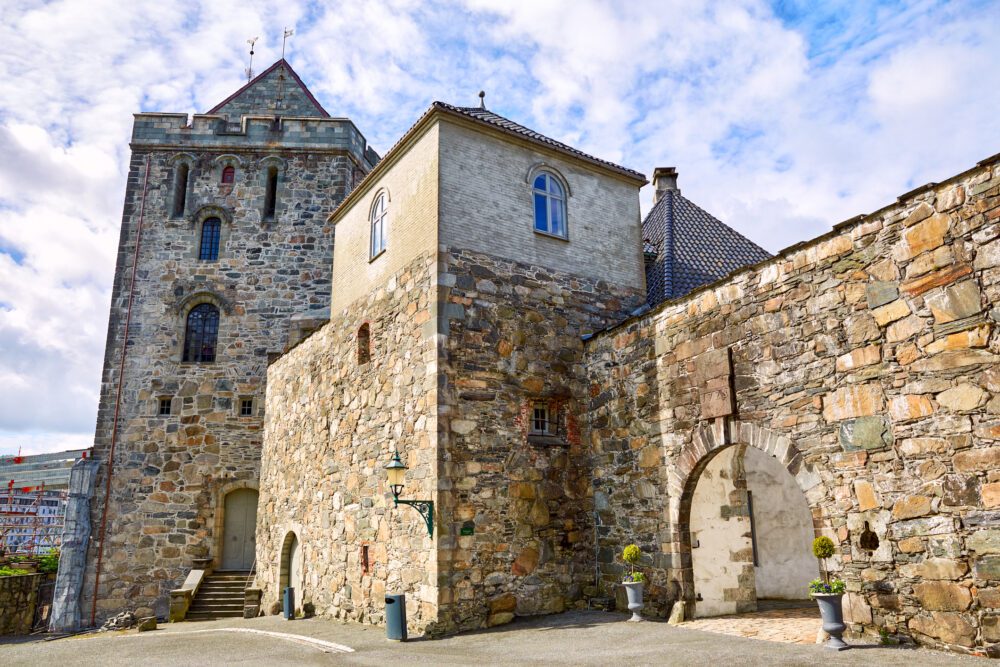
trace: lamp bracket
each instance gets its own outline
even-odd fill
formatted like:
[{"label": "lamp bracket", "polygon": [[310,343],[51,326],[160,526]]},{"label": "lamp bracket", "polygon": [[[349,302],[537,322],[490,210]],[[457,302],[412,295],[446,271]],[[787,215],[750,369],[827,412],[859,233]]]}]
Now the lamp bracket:
[{"label": "lamp bracket", "polygon": [[396,506],[401,505],[408,505],[414,507],[419,513],[424,520],[428,531],[429,536],[433,537],[433,524],[434,502],[429,500],[403,500],[396,497],[394,500]]}]

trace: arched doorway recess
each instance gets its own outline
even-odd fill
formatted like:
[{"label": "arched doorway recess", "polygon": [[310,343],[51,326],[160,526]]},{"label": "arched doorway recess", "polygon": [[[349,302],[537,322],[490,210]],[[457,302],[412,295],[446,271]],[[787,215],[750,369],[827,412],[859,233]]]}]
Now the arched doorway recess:
[{"label": "arched doorway recess", "polygon": [[822,501],[827,495],[818,472],[806,464],[802,455],[787,438],[749,424],[729,419],[698,428],[693,439],[678,459],[677,472],[672,481],[671,515],[675,522],[680,567],[678,582],[687,618],[756,611],[759,599],[800,600],[807,598],[807,582],[818,575],[818,565],[810,553],[810,540],[822,530]]},{"label": "arched doorway recess", "polygon": [[285,588],[290,586],[296,589],[296,600],[302,599],[302,587],[303,583],[302,572],[302,553],[298,537],[294,531],[289,531],[283,540],[279,570],[279,594]]}]

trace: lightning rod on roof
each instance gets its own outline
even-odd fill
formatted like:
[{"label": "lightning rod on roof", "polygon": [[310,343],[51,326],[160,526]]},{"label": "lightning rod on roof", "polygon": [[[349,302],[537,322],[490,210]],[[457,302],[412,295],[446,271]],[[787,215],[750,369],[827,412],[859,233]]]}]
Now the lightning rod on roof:
[{"label": "lightning rod on roof", "polygon": [[255,37],[246,41],[250,46],[249,57],[249,65],[245,71],[247,78],[248,82],[252,80],[253,74],[252,64],[254,53],[254,46],[259,37]]},{"label": "lightning rod on roof", "polygon": [[480,107],[481,109],[485,109],[485,95],[486,95],[485,91],[481,90],[478,95],[480,99]]}]

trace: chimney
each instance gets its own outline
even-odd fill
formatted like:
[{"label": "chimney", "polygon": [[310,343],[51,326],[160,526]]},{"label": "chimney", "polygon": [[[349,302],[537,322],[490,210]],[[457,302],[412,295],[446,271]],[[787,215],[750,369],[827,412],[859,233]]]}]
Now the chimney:
[{"label": "chimney", "polygon": [[675,167],[656,167],[653,172],[652,182],[655,188],[654,201],[654,205],[661,199],[665,192],[671,190],[678,191],[677,184],[677,172]]}]

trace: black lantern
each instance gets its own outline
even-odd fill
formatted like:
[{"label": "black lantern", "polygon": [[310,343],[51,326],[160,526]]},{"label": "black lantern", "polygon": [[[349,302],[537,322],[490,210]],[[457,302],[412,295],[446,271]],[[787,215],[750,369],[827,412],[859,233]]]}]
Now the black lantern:
[{"label": "black lantern", "polygon": [[403,490],[405,473],[408,469],[401,460],[398,450],[394,450],[390,463],[385,466],[388,484],[393,496],[395,507],[401,504],[414,507],[425,521],[429,536],[433,537],[433,511],[434,503],[430,500],[401,500],[399,496]]}]

